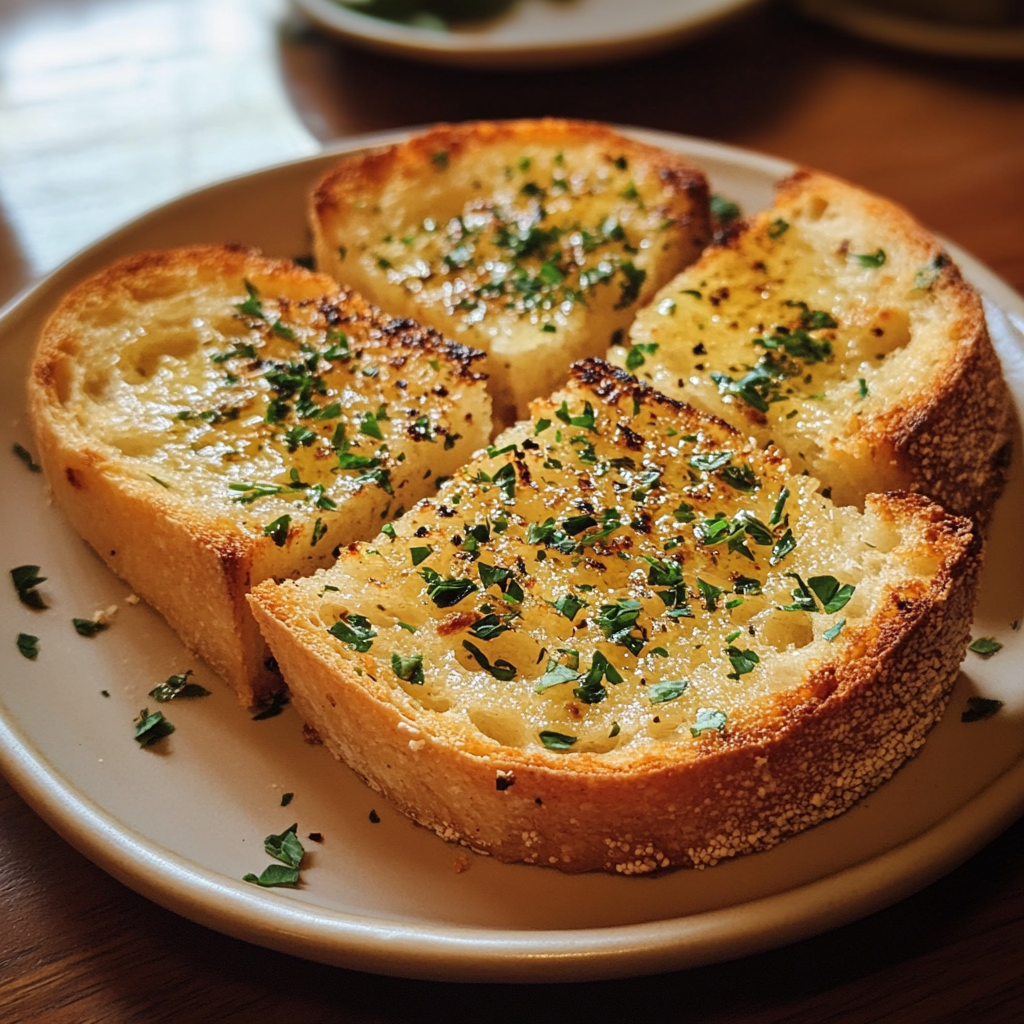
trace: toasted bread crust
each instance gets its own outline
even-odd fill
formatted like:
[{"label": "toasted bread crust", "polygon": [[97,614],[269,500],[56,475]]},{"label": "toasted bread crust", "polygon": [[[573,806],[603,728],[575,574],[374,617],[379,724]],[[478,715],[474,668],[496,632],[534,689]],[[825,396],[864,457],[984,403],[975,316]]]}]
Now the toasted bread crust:
[{"label": "toasted bread crust", "polygon": [[[633,325],[633,344],[656,344],[657,352],[644,356],[643,375],[665,390],[744,423],[761,438],[772,437],[799,464],[807,450],[806,465],[843,502],[862,502],[868,491],[899,489],[928,494],[953,512],[986,520],[1003,486],[1012,419],[1012,401],[988,334],[980,297],[963,278],[943,246],[902,207],[827,175],[802,169],[778,184],[775,206],[734,227],[722,245],[708,248],[701,260],[665,288]],[[808,389],[826,392],[802,397],[794,377],[783,382],[791,390],[769,398],[763,409],[709,382],[710,373],[727,370],[736,380],[746,367],[771,363],[763,338],[750,347],[749,341],[783,323],[785,332],[809,325],[799,315],[800,299],[828,307],[816,315],[835,314],[839,321],[810,329],[814,343],[831,345],[830,357],[820,363],[813,355],[803,370],[817,375]],[[719,327],[690,331],[690,319],[702,305],[688,297],[680,326],[658,312],[706,282],[708,290],[731,273],[730,287],[710,296]],[[867,327],[878,335],[880,354],[874,354]],[[826,365],[834,359],[844,366],[829,378]],[[751,288],[763,296],[760,306],[746,298]],[[691,353],[694,337],[705,343]]]},{"label": "toasted bread crust", "polygon": [[[927,579],[909,579],[891,588],[870,619],[845,628],[842,653],[818,659],[796,683],[729,709],[728,729],[704,732],[696,742],[665,741],[607,753],[562,753],[495,742],[452,721],[453,711],[438,715],[396,698],[385,682],[376,680],[373,659],[347,655],[324,628],[312,629],[312,579],[299,586],[263,584],[250,597],[257,618],[291,686],[294,703],[333,752],[408,815],[444,837],[504,860],[541,864],[572,872],[602,870],[635,875],[682,866],[706,866],[735,855],[762,849],[837,814],[884,781],[917,750],[945,707],[966,642],[981,556],[981,540],[970,520],[948,516],[938,505],[916,494],[869,496],[866,511],[901,534],[901,557],[925,557],[936,566]],[[730,429],[640,385],[624,374],[592,362],[575,368],[572,381],[597,401],[657,407],[657,418],[694,430],[723,428],[722,440],[730,445],[740,440]],[[414,522],[423,522],[423,508],[411,512]]]},{"label": "toasted bread crust", "polygon": [[[228,460],[190,454],[186,424],[204,422],[189,411],[174,416],[174,408],[191,393],[217,408],[220,366],[237,371],[230,387],[246,387],[245,374],[255,382],[240,400],[250,412],[265,400],[260,368],[282,362],[225,358],[216,348],[252,336],[252,344],[263,344],[252,325],[267,318],[236,313],[248,286],[294,324],[331,329],[387,359],[389,380],[418,364],[437,364],[449,386],[468,398],[451,451],[434,454],[411,475],[396,465],[393,486],[408,504],[427,491],[423,468],[449,472],[488,436],[487,400],[475,366],[480,356],[415,323],[389,318],[350,292],[341,292],[330,278],[238,246],[199,246],[128,256],[79,284],[66,296],[45,325],[30,372],[29,407],[42,464],[56,500],[74,526],[111,568],[165,616],[184,641],[229,681],[245,705],[261,704],[282,686],[244,599],[251,585],[263,578],[302,575],[330,562],[332,548],[378,531],[384,509],[397,507],[392,496],[370,483],[342,494],[328,473],[321,493],[339,500],[306,503],[310,491],[289,487],[287,461],[315,450],[308,436],[289,443],[293,454],[281,451],[282,494],[253,500],[230,487],[249,463],[230,452]],[[248,429],[268,435],[252,453],[278,444],[258,416],[259,426],[239,429],[231,436],[246,450]],[[225,437],[198,425],[194,447],[224,445]],[[437,398],[417,410],[453,415],[455,398]],[[287,325],[263,332],[284,350],[291,344]],[[411,469],[421,435],[400,435],[392,444],[409,448]],[[218,316],[235,332],[226,342],[215,330]],[[266,528],[275,517],[287,517],[276,536]],[[332,428],[334,420],[304,420],[321,430]],[[253,476],[271,471],[253,462]],[[238,410],[219,419],[238,422]],[[303,474],[315,469],[307,457]]]},{"label": "toasted bread crust", "polygon": [[[368,295],[382,307],[432,324],[448,336],[486,350],[497,422],[507,424],[528,414],[528,401],[557,387],[572,360],[603,354],[610,338],[627,328],[633,313],[671,276],[697,256],[710,237],[707,185],[702,174],[678,156],[623,136],[603,124],[550,119],[439,125],[402,143],[349,157],[323,178],[310,197],[310,217],[319,267]],[[474,239],[480,261],[496,261],[509,268],[496,276],[478,263],[448,262],[451,252],[435,251],[440,237],[467,214],[494,218]],[[524,298],[521,290],[500,286],[524,266],[537,280],[540,293],[552,299],[546,306],[531,299],[513,315],[507,311]],[[609,259],[627,264],[634,277],[628,281],[603,264]],[[505,228],[518,235],[511,248],[492,245]],[[527,195],[541,196],[527,229]],[[547,181],[553,169],[565,174],[561,190]],[[422,219],[436,222],[432,239],[423,238]],[[600,238],[602,223],[615,224],[612,237]],[[587,240],[566,248],[573,231]],[[572,194],[573,210],[560,208]]]}]

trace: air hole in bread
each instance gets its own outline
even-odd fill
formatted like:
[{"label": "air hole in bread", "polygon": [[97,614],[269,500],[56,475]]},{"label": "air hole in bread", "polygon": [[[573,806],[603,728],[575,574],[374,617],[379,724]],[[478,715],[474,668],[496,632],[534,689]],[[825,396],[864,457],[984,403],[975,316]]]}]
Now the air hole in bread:
[{"label": "air hole in bread", "polygon": [[814,641],[814,633],[810,616],[804,612],[789,612],[768,610],[755,617],[754,621],[759,639],[764,643],[781,651],[788,649],[801,649]]},{"label": "air hole in bread", "polygon": [[167,334],[156,337],[144,337],[125,346],[118,360],[118,366],[124,380],[129,384],[138,383],[149,379],[169,360],[185,360],[198,350],[199,342],[194,332],[176,334]]},{"label": "air hole in bread", "polygon": [[477,707],[469,711],[469,719],[477,729],[486,736],[505,746],[521,747],[525,745],[527,738],[521,722],[515,714],[497,709]]}]

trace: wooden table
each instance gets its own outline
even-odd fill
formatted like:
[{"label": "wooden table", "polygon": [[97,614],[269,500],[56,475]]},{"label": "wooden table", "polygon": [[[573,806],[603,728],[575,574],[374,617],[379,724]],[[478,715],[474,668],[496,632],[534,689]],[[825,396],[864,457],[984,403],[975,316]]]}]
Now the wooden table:
[{"label": "wooden table", "polygon": [[[553,114],[600,119],[712,137],[824,168],[897,199],[1024,291],[1024,66],[938,60],[892,51],[805,23],[785,7],[767,6],[697,45],[620,66],[546,73],[463,73],[372,56],[308,31],[274,0],[34,0],[6,0],[0,7],[0,300],[119,222],[175,194],[228,174],[314,152],[320,143],[340,136],[437,120]],[[455,986],[380,978],[311,964],[223,937],[152,905],[100,872],[51,831],[0,781],[0,1022],[70,1022],[331,1021],[364,1022],[574,1019],[717,1022],[949,1022],[981,1024],[1024,1021],[1024,822],[1019,823],[951,875],[889,910],[821,937],[740,961],[660,977],[563,987]]]}]

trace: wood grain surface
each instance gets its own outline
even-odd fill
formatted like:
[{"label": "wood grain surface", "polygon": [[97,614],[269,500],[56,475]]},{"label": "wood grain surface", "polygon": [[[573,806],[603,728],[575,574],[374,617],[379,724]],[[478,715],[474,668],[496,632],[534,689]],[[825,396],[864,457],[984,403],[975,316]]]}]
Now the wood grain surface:
[{"label": "wood grain surface", "polygon": [[[849,38],[803,21],[787,7],[769,4],[697,44],[631,63],[561,72],[472,74],[372,56],[306,29],[270,0],[250,4],[211,0],[177,33],[175,45],[124,54],[125,38],[167,12],[156,0],[10,0],[0,6],[0,300],[73,249],[131,214],[115,162],[125,152],[148,174],[146,195],[154,202],[218,176],[313,151],[319,142],[367,131],[434,121],[550,114],[593,118],[716,138],[816,166],[893,197],[1024,291],[1024,66],[920,57]],[[224,937],[160,909],[109,878],[59,838],[0,780],[0,1022],[43,1024],[242,1022],[516,1022],[550,1020],[688,1021],[709,1024],[868,1024],[1010,1024],[1024,1018],[1024,821],[945,878],[892,908],[823,936],[739,961],[652,978],[558,986],[449,985],[381,978],[308,963]],[[244,91],[217,103],[153,104],[148,75],[194,89],[197,76],[238,74],[240,67],[261,90],[259,146],[237,129],[248,102]],[[173,144],[147,163],[122,127],[134,116],[173,136]],[[53,150],[84,89],[92,89],[93,122],[63,154]],[[132,90],[111,77],[119,62],[130,64],[142,113],[132,109]],[[53,211],[73,209],[72,198],[88,222],[73,229]],[[90,31],[102,46],[81,45]]]}]

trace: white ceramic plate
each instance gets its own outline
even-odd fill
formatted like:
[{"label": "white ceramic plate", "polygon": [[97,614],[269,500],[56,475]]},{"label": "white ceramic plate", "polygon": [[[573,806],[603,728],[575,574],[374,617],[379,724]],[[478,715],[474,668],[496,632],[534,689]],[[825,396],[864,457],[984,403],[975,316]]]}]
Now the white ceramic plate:
[{"label": "white ceramic plate", "polygon": [[449,32],[417,28],[366,15],[331,0],[293,0],[294,5],[320,27],[368,49],[419,60],[463,67],[517,69],[555,68],[631,57],[668,48],[707,31],[760,0],[592,0],[519,0],[505,13],[488,21],[453,27]]},{"label": "white ceramic plate", "polygon": [[[183,915],[237,937],[320,961],[383,973],[453,980],[581,980],[681,968],[766,949],[849,921],[904,897],[952,868],[1004,828],[1024,809],[1024,642],[1010,624],[1024,612],[1024,546],[1019,544],[1020,511],[1024,502],[1019,443],[1010,486],[996,513],[974,636],[997,636],[1006,648],[988,661],[969,653],[946,719],[934,730],[921,756],[845,815],[773,849],[701,872],[681,871],[655,879],[563,875],[543,868],[505,865],[461,851],[405,820],[321,748],[304,744],[295,711],[253,723],[225,686],[186,652],[155,612],[124,602],[128,592],[47,503],[44,481],[9,454],[14,441],[32,448],[24,415],[22,382],[32,342],[47,311],[71,283],[120,254],[143,248],[226,239],[259,245],[271,254],[289,256],[304,250],[303,191],[337,156],[379,139],[354,141],[334,153],[243,177],[184,197],[125,227],[75,258],[0,314],[0,430],[5,463],[0,543],[3,568],[40,564],[50,609],[36,613],[19,603],[9,583],[0,588],[5,637],[0,646],[0,767],[20,793],[68,841],[128,886]],[[740,201],[748,212],[769,202],[771,183],[790,168],[783,162],[697,140],[639,132],[646,139],[686,153],[707,171],[716,190]],[[962,268],[990,299],[990,324],[1019,404],[1024,393],[1024,300],[967,255],[958,253]],[[156,683],[189,667],[214,695],[162,707],[178,730],[156,750],[138,749],[131,725]],[[295,822],[302,838],[316,831],[299,890],[261,890],[240,880],[268,864],[262,838]],[[117,603],[113,627],[91,640],[77,636],[69,621]],[[967,696],[978,693],[1006,701],[996,717],[969,725],[959,722]],[[41,637],[38,660],[21,658],[13,642],[18,631]],[[284,792],[296,794],[287,809],[279,806]]]},{"label": "white ceramic plate", "polygon": [[800,8],[808,15],[865,38],[903,48],[942,56],[1002,60],[1018,60],[1024,58],[1024,29],[1017,27],[979,27],[925,20],[890,12],[852,0],[798,0]]}]

